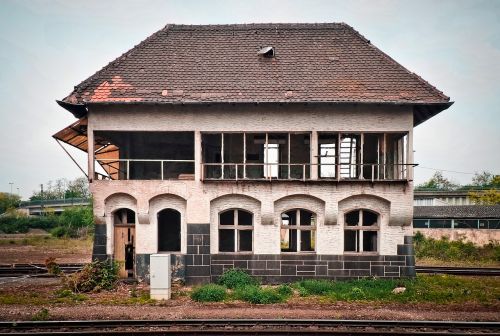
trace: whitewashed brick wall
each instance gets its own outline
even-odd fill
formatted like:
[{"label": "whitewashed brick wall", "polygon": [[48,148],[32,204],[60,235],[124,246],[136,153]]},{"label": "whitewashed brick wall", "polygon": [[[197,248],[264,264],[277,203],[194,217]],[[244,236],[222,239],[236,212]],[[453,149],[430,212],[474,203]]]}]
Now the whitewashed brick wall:
[{"label": "whitewashed brick wall", "polygon": [[[137,224],[137,253],[154,253],[157,249],[156,212],[162,207],[177,208],[181,213],[183,224],[182,233],[183,239],[182,248],[185,252],[186,225],[211,223],[214,231],[216,207],[226,206],[251,207],[255,210],[254,253],[280,253],[279,240],[279,223],[280,199],[303,199],[307,207],[314,207],[318,213],[317,254],[343,254],[343,227],[340,219],[339,202],[353,195],[375,195],[387,201],[391,209],[384,217],[384,225],[381,229],[380,254],[396,254],[397,244],[402,244],[404,235],[411,234],[413,192],[411,183],[369,182],[274,182],[270,183],[256,182],[225,183],[192,181],[95,181],[90,185],[94,198],[94,209],[96,216],[103,216],[108,209],[114,207],[113,198],[107,199],[112,194],[127,193],[137,200],[135,204],[128,203],[140,218],[149,218],[149,224]],[[342,132],[409,132],[411,141],[413,114],[411,107],[405,106],[359,105],[288,105],[278,106],[249,104],[243,107],[231,105],[195,106],[92,106],[89,115],[89,130],[158,131],[235,132],[291,132],[295,131]],[[218,244],[215,230],[211,244],[212,253],[216,253]],[[151,202],[157,195],[176,195],[169,198],[161,198],[161,202]],[[112,238],[108,235],[108,252],[112,251]],[[219,201],[210,202],[222,196]],[[107,220],[108,230],[111,223]]]}]

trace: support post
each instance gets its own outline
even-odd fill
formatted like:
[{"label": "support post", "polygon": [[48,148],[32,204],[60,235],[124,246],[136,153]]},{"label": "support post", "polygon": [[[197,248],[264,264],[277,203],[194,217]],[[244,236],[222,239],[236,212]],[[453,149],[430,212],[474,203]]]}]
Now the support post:
[{"label": "support post", "polygon": [[198,130],[194,132],[194,155],[195,177],[195,181],[199,181],[202,180],[202,171],[201,173],[202,167],[202,157],[201,159],[202,153],[202,149],[201,132]]},{"label": "support post", "polygon": [[95,160],[94,143],[94,135],[92,125],[89,118],[87,133],[88,140],[87,144],[88,160],[88,179],[91,184],[94,179],[95,173],[95,168],[94,164]]},{"label": "support post", "polygon": [[311,134],[311,140],[310,142],[311,146],[310,150],[311,154],[310,163],[311,161],[310,172],[310,179],[313,180],[317,180],[318,178],[318,163],[319,159],[318,154],[318,132],[316,131],[312,131]]}]

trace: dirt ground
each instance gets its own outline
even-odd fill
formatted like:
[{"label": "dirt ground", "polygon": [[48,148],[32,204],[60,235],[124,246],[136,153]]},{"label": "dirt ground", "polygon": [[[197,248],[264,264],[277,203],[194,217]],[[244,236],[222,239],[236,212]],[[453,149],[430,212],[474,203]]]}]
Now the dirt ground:
[{"label": "dirt ground", "polygon": [[25,263],[34,263],[43,264],[47,258],[51,257],[56,258],[57,263],[83,263],[91,261],[92,243],[90,239],[55,239],[43,233],[35,234],[24,234],[0,235],[0,264]]},{"label": "dirt ground", "polygon": [[[500,304],[480,305],[471,303],[455,305],[415,304],[351,303],[344,302],[328,303],[309,302],[303,298],[295,298],[284,304],[254,305],[241,302],[221,303],[197,303],[192,301],[178,289],[174,290],[173,299],[168,301],[133,303],[130,299],[133,286],[129,284],[121,284],[116,291],[93,294],[88,294],[86,300],[80,302],[43,304],[42,300],[36,304],[0,304],[0,320],[29,320],[44,307],[49,311],[49,319],[56,320],[95,319],[185,319],[278,318],[368,319],[407,320],[456,320],[479,321],[500,321]],[[0,294],[30,293],[36,287],[37,297],[50,297],[54,291],[61,286],[58,278],[31,278],[29,279],[0,279]],[[147,291],[146,285],[140,285],[135,288],[139,294]]]}]

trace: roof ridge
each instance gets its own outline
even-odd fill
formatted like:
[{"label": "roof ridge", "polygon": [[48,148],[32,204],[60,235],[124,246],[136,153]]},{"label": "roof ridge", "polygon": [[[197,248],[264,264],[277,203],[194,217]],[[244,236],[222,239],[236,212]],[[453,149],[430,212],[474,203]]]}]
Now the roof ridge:
[{"label": "roof ridge", "polygon": [[167,31],[173,24],[166,24],[164,27],[153,33],[149,36],[113,60],[89,77],[74,87],[74,89],[64,100],[68,98],[73,95],[77,94],[85,90],[85,88],[92,84],[93,81],[100,75],[104,73],[108,70],[113,66],[126,58],[131,55],[138,50],[140,50],[149,42],[156,37],[162,32]]},{"label": "roof ridge", "polygon": [[341,23],[346,27],[351,30],[354,34],[362,40],[366,42],[377,52],[383,57],[406,72],[410,75],[414,77],[418,81],[425,86],[436,92],[444,99],[448,101],[451,99],[447,96],[441,91],[417,74],[411,71],[401,64],[394,59],[372,43],[370,40],[365,37],[359,32],[351,26],[345,23]]}]

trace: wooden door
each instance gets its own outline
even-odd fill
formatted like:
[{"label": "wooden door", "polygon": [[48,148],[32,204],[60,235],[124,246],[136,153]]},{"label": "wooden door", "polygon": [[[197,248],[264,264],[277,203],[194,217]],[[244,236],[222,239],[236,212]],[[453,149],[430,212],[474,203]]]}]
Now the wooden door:
[{"label": "wooden door", "polygon": [[120,278],[127,278],[134,277],[135,271],[135,226],[124,226],[120,225],[114,227],[114,260],[118,262],[120,266],[119,270],[119,274]]}]

